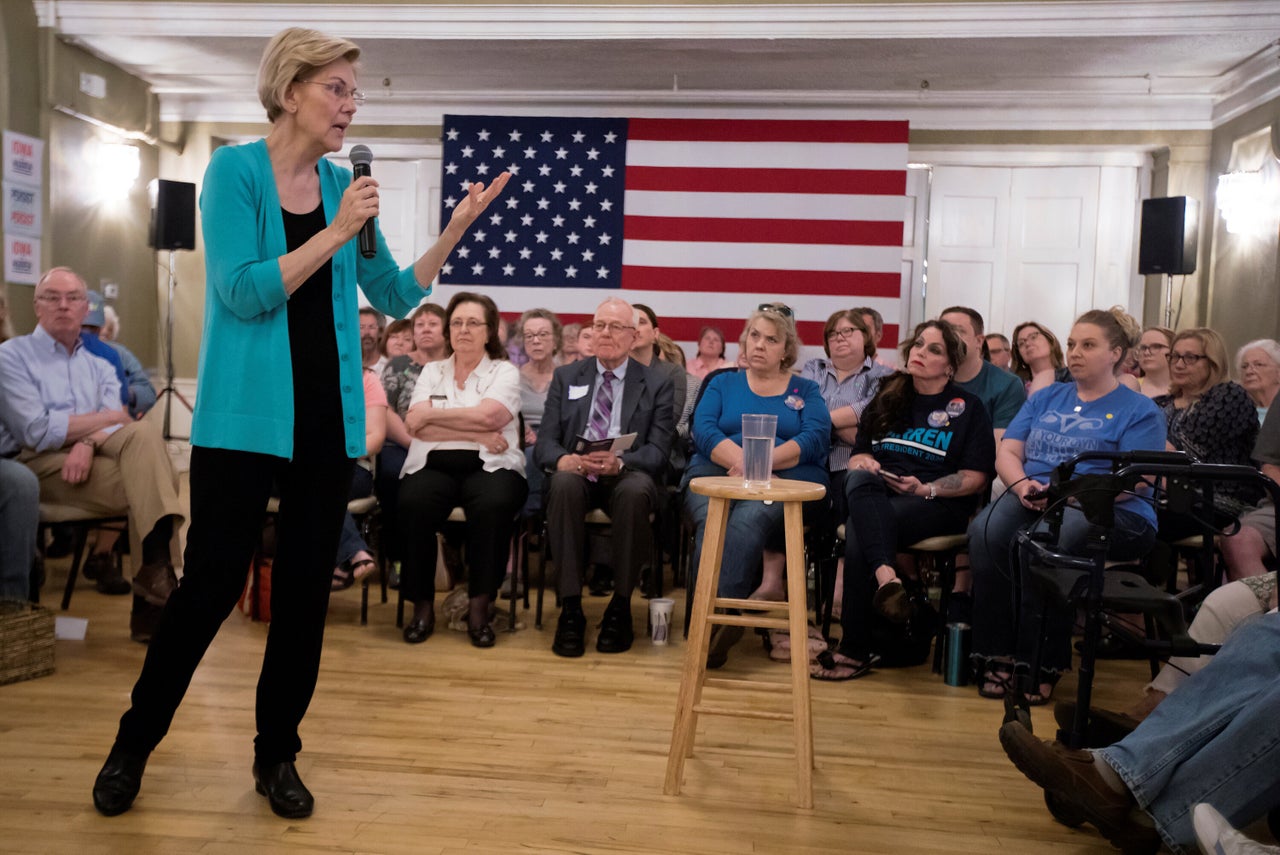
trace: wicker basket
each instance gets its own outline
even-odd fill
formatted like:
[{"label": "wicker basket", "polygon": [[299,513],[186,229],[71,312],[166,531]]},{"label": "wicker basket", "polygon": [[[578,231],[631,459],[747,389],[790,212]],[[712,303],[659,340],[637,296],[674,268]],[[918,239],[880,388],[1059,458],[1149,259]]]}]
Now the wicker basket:
[{"label": "wicker basket", "polygon": [[0,604],[0,685],[48,675],[54,671],[55,641],[55,621],[53,613],[40,605],[22,601],[2,600]]}]

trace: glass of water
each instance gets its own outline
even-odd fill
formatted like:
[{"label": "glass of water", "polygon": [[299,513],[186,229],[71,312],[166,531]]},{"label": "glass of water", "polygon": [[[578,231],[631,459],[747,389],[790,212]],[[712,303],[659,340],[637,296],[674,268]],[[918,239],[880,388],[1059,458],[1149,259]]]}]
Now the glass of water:
[{"label": "glass of water", "polygon": [[777,416],[770,414],[743,414],[742,419],[743,429],[742,433],[744,458],[744,486],[748,488],[769,488],[770,484],[774,443],[776,434]]}]

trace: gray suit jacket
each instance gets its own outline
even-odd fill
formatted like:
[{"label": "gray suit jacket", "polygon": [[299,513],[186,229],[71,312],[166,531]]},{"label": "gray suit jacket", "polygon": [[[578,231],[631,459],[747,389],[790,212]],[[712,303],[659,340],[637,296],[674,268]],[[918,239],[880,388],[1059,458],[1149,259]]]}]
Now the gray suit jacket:
[{"label": "gray suit jacket", "polygon": [[[622,453],[622,461],[628,469],[644,471],[660,483],[666,467],[674,434],[673,387],[667,374],[646,367],[628,357],[621,406],[620,421],[622,433],[637,433],[637,438],[630,451]],[[585,432],[594,395],[597,359],[590,358],[556,368],[547,395],[546,406],[534,450],[534,462],[542,469],[554,469],[559,458],[569,453],[575,438]],[[569,399],[569,388],[587,386],[588,393],[573,400]]]}]

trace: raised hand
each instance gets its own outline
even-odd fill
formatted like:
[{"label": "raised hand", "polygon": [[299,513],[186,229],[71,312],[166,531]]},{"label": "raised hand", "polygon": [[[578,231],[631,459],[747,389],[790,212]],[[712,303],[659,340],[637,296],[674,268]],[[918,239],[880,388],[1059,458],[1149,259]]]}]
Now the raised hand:
[{"label": "raised hand", "polygon": [[504,189],[511,176],[509,172],[503,172],[492,180],[487,189],[483,182],[474,182],[468,186],[466,196],[455,206],[447,228],[465,231],[471,224]]}]

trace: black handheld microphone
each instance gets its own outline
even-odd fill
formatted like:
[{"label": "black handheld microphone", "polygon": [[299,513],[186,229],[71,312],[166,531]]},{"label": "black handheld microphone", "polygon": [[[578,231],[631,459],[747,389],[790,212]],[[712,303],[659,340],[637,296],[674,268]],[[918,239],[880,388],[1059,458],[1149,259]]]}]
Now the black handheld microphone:
[{"label": "black handheld microphone", "polygon": [[[371,164],[373,157],[371,150],[366,145],[354,145],[349,153],[353,169],[353,180],[365,176],[371,176]],[[359,233],[358,240],[360,253],[366,259],[376,257],[377,249],[374,218],[369,218],[362,227]]]}]

